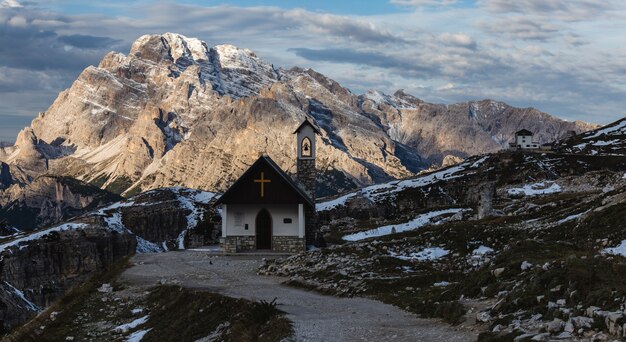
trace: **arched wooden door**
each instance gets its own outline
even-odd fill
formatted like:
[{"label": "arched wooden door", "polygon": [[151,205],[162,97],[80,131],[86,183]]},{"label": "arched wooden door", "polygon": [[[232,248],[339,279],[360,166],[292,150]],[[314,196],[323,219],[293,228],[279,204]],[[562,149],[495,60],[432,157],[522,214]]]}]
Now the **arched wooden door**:
[{"label": "arched wooden door", "polygon": [[262,209],[257,215],[256,220],[256,248],[260,250],[271,250],[272,246],[272,219],[270,213],[266,209]]}]

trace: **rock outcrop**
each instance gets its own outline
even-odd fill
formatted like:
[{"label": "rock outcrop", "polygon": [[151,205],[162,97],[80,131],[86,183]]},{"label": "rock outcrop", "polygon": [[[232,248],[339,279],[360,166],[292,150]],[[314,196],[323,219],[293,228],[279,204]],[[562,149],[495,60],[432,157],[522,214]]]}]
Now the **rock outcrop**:
[{"label": "rock outcrop", "polygon": [[[93,186],[68,177],[43,175],[38,177],[28,184],[13,184],[0,193],[0,219],[10,226],[23,230],[32,230],[60,222],[92,210],[101,205],[121,200],[121,197]],[[12,184],[7,176],[8,184]],[[0,164],[0,170],[5,169]],[[3,173],[0,173],[1,182]]]},{"label": "rock outcrop", "polygon": [[125,257],[135,253],[136,241],[134,235],[121,233],[97,225],[80,223],[74,223],[52,228],[41,233],[24,237],[18,237],[11,241],[0,244],[0,333],[8,332],[14,327],[26,321],[66,293],[69,289],[82,283],[96,272],[100,271]]}]

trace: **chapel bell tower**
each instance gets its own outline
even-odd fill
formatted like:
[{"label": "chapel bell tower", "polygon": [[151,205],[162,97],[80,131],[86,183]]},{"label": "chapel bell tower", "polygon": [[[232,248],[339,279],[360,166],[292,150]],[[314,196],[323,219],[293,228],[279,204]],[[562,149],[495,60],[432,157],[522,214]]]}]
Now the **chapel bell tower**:
[{"label": "chapel bell tower", "polygon": [[316,134],[320,133],[317,127],[306,117],[302,124],[295,130],[297,147],[297,179],[303,184],[306,191],[311,199],[315,200],[316,194],[316,168],[315,164],[316,152]]}]

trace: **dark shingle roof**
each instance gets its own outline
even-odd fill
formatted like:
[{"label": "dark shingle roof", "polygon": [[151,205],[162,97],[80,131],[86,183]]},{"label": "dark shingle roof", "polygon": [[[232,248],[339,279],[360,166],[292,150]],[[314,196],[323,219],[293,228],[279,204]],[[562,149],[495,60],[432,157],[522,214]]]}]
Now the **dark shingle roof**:
[{"label": "dark shingle roof", "polygon": [[300,198],[306,203],[314,207],[315,203],[314,200],[287,174],[267,155],[263,155],[248,168],[229,188],[218,200],[215,204],[229,203],[229,198],[239,186],[243,179],[244,179],[259,166],[260,162],[267,165],[272,169],[286,182],[289,187],[293,189]]},{"label": "dark shingle roof", "polygon": [[298,133],[305,125],[307,125],[311,126],[315,133],[320,134],[320,129],[317,127],[318,126],[311,121],[307,115],[304,120],[293,133],[294,134]]},{"label": "dark shingle roof", "polygon": [[530,136],[534,135],[531,131],[524,129],[521,130],[515,133],[516,136]]}]

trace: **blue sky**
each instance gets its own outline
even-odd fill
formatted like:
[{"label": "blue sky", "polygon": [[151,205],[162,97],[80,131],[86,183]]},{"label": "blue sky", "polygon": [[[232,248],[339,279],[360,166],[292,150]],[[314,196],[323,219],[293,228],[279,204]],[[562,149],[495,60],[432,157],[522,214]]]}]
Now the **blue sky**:
[{"label": "blue sky", "polygon": [[626,2],[622,0],[485,0],[293,1],[285,0],[263,1],[154,1],[140,0],[126,1],[0,0],[0,140],[13,140],[19,127],[48,107],[61,91],[67,88],[85,67],[96,64],[111,50],[127,53],[133,41],[143,34],[174,32],[205,40],[209,46],[228,43],[253,50],[262,58],[280,67],[310,67],[336,80],[357,94],[374,88],[389,94],[401,89],[429,102],[448,103],[488,98],[503,101],[519,107],[534,107],[565,119],[604,123],[626,116],[626,22]]},{"label": "blue sky", "polygon": [[[384,0],[372,0],[368,1],[358,0],[308,0],[304,1],[286,0],[262,1],[247,0],[229,1],[189,1],[178,1],[178,3],[187,4],[205,7],[227,5],[238,7],[270,6],[286,9],[295,9],[299,8],[314,12],[329,13],[349,15],[376,15],[392,13],[398,13],[407,10],[408,7],[396,5]],[[113,0],[105,3],[96,1],[54,1],[50,3],[39,5],[68,14],[100,13],[108,15],[128,15],[126,9],[133,6],[154,3],[153,1],[133,1]]]}]

